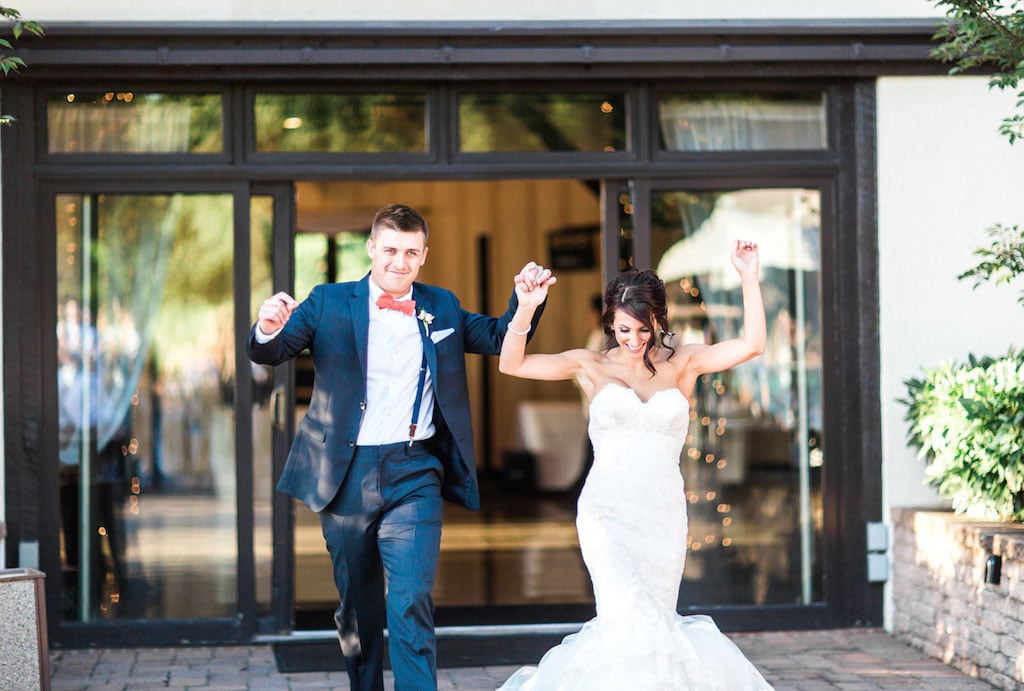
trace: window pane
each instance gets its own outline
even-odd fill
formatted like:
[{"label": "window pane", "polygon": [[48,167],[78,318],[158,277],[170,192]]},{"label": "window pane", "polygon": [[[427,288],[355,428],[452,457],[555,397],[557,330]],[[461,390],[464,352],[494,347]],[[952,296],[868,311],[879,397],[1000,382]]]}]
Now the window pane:
[{"label": "window pane", "polygon": [[257,94],[255,100],[256,150],[260,152],[424,152],[426,148],[426,96],[421,94],[402,95],[388,94]]},{"label": "window pane", "polygon": [[625,105],[624,95],[569,94],[470,94],[459,97],[460,150],[466,152],[538,152],[621,151],[626,149]]},{"label": "window pane", "polygon": [[618,246],[618,267],[620,271],[635,267],[634,244],[633,213],[634,209],[632,197],[628,191],[620,190],[618,196],[617,212]]},{"label": "window pane", "polygon": [[119,92],[69,92],[49,95],[47,108],[48,128],[48,152],[53,153],[185,153],[201,154],[216,153],[223,151],[223,120],[220,94],[178,94]]},{"label": "window pane", "polygon": [[237,612],[237,522],[235,461],[232,196],[228,195],[172,195],[61,195],[57,197],[57,360],[60,466],[59,478],[63,617],[73,622],[100,619],[179,619],[231,617]]},{"label": "window pane", "polygon": [[697,95],[670,95],[659,100],[659,116],[662,150],[677,151],[719,151],[827,149],[825,99],[822,93],[768,96],[735,94]]},{"label": "window pane", "polygon": [[360,280],[369,272],[370,260],[366,250],[366,242],[369,233],[342,231],[334,233],[322,233],[307,231],[299,231],[295,237],[295,297],[300,300],[304,299],[314,287],[323,283],[329,283]]},{"label": "window pane", "polygon": [[741,335],[743,311],[739,277],[730,260],[731,246],[738,237],[759,243],[761,283],[767,315],[768,341],[766,354],[725,372],[700,377],[691,403],[694,413],[681,460],[689,505],[689,545],[680,602],[704,605],[808,604],[822,599],[822,525],[821,472],[823,464],[819,193],[804,189],[773,189],[726,192],[658,192],[652,196],[652,242],[657,273],[665,280],[669,299],[669,318],[676,344],[720,342]]},{"label": "window pane", "polygon": [[[272,567],[273,551],[272,528],[272,497],[274,489],[273,467],[273,442],[274,416],[272,391],[274,383],[272,367],[250,363],[252,394],[252,422],[253,438],[252,457],[254,522],[253,531],[257,614],[264,617],[272,613]],[[250,200],[250,322],[256,322],[261,302],[273,293],[273,238],[274,198],[270,196],[252,196]]]}]

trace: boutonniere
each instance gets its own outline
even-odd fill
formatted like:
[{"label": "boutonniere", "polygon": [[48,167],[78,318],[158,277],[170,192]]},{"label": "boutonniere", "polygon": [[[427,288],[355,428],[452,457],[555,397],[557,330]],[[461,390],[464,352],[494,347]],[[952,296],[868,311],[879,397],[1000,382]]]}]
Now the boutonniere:
[{"label": "boutonniere", "polygon": [[424,324],[425,334],[428,338],[430,334],[430,326],[434,319],[434,315],[421,308],[418,313],[417,318]]}]

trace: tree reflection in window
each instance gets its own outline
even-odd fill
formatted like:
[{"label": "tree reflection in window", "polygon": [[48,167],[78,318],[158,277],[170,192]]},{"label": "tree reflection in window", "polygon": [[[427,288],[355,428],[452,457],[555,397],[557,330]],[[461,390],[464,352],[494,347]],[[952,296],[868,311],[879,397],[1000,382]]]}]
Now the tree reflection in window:
[{"label": "tree reflection in window", "polygon": [[466,94],[459,97],[460,150],[466,152],[534,152],[621,151],[626,148],[626,129],[625,100],[623,94]]},{"label": "tree reflection in window", "polygon": [[257,94],[255,100],[255,123],[256,151],[261,152],[310,152],[349,153],[424,152],[426,148],[426,97],[422,94]]}]

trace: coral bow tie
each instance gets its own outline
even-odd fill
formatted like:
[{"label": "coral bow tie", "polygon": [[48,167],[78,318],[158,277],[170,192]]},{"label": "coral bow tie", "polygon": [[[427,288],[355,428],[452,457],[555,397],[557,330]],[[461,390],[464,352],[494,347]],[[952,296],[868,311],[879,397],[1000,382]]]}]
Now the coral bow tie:
[{"label": "coral bow tie", "polygon": [[409,316],[413,316],[415,309],[415,301],[410,299],[408,300],[397,300],[385,293],[380,296],[376,302],[377,307],[381,309],[391,309],[400,311]]}]

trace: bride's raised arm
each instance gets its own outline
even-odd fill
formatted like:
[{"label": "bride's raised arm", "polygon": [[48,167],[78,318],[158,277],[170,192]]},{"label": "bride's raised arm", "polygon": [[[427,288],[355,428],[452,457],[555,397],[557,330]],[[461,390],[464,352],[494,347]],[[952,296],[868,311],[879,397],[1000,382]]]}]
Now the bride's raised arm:
[{"label": "bride's raised arm", "polygon": [[505,334],[499,360],[499,372],[522,378],[542,380],[566,380],[575,378],[580,371],[581,363],[584,358],[593,356],[593,352],[582,349],[570,350],[555,354],[526,354],[525,350],[531,323],[535,310],[546,299],[548,288],[554,281],[553,276],[550,281],[546,280],[538,282],[531,288],[517,282],[516,287],[518,306]]},{"label": "bride's raised arm", "polygon": [[731,256],[732,262],[740,275],[743,304],[743,334],[738,338],[730,339],[708,346],[689,346],[685,347],[695,351],[686,362],[684,377],[695,378],[701,374],[724,371],[764,353],[766,344],[766,319],[759,281],[759,257],[756,243],[737,240]]}]

